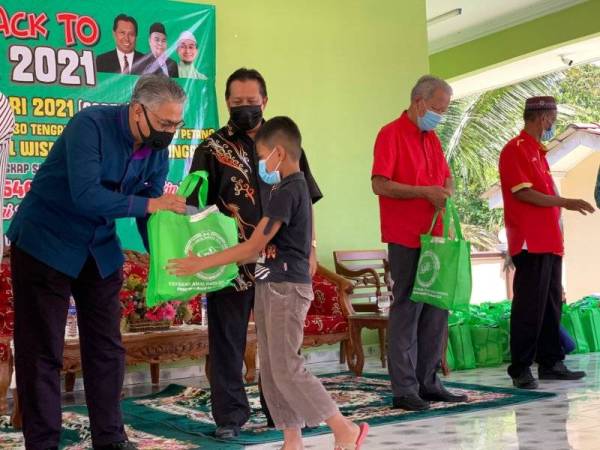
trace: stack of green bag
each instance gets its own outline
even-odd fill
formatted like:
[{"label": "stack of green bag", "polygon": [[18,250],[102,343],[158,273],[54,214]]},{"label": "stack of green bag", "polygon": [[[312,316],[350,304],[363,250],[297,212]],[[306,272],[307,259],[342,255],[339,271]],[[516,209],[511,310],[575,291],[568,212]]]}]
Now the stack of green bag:
[{"label": "stack of green bag", "polygon": [[498,323],[495,317],[488,312],[485,308],[475,308],[471,313],[469,320],[472,341],[475,357],[477,367],[488,367],[500,365],[504,359],[504,355],[508,340],[503,329],[499,327]]},{"label": "stack of green bag", "polygon": [[563,305],[563,314],[561,322],[576,343],[575,353],[600,352],[600,300],[595,297],[586,297],[569,305]]},{"label": "stack of green bag", "polygon": [[[489,302],[478,305],[470,305],[468,311],[452,311],[449,316],[449,335],[446,359],[450,369],[457,370],[496,366],[510,360],[510,324],[511,302],[507,300],[493,303]],[[576,343],[575,353],[600,352],[600,298],[594,297],[586,297],[569,305],[564,305],[561,323]]]},{"label": "stack of green bag", "polygon": [[503,361],[511,361],[510,346],[510,325],[511,305],[511,301],[506,300],[499,302],[492,303],[490,302],[481,304],[480,306],[483,311],[485,311],[492,320],[502,331]]},{"label": "stack of green bag", "polygon": [[456,370],[471,369],[477,367],[488,367],[500,365],[510,354],[509,349],[508,328],[510,313],[510,302],[492,303],[478,305],[470,305],[468,313],[453,311],[449,317],[449,339],[446,357],[449,368]]}]

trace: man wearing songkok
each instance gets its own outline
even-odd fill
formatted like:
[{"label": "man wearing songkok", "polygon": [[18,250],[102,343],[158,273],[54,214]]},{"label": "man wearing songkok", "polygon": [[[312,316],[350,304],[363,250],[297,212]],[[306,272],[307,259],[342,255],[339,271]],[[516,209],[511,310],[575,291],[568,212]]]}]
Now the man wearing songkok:
[{"label": "man wearing songkok", "polygon": [[594,208],[584,200],[561,198],[554,183],[546,157],[547,149],[541,142],[553,139],[557,116],[557,107],[554,97],[533,97],[526,101],[524,116],[524,128],[519,135],[507,143],[500,155],[499,167],[509,251],[515,266],[514,291],[511,314],[511,334],[510,339],[511,363],[507,370],[517,388],[534,389],[538,387],[538,383],[531,373],[530,367],[534,360],[539,364],[538,374],[540,380],[576,380],[585,376],[585,371],[574,372],[567,369],[563,362],[565,356],[560,341],[560,322],[561,312],[563,237],[561,218],[561,207],[584,214],[594,212]]}]

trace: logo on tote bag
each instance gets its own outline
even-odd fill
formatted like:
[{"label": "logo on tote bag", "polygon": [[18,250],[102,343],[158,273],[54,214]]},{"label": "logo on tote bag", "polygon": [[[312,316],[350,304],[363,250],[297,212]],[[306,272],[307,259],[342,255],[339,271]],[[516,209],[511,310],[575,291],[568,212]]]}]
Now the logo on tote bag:
[{"label": "logo on tote bag", "polygon": [[438,276],[440,268],[440,261],[437,255],[433,252],[428,250],[429,251],[425,251],[421,258],[421,262],[419,265],[419,269],[417,273],[417,279],[420,285],[427,288],[431,286],[435,281]]},{"label": "logo on tote bag", "polygon": [[[213,231],[208,230],[197,233],[187,241],[184,251],[187,256],[190,251],[198,256],[205,256],[216,253],[228,248],[227,243],[221,235]],[[196,273],[196,276],[204,281],[213,281],[219,278],[225,272],[226,266],[222,266]]]}]

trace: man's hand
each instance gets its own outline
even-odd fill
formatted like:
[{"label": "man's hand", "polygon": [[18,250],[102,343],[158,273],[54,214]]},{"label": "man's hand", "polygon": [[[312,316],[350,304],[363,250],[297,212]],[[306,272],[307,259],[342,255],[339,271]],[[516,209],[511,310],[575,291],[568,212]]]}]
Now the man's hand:
[{"label": "man's hand", "polygon": [[186,202],[184,197],[174,194],[164,194],[163,196],[156,198],[150,198],[148,202],[147,211],[151,214],[157,211],[162,210],[169,210],[178,213],[182,214],[186,212]]},{"label": "man's hand", "polygon": [[313,278],[316,273],[318,264],[316,253],[316,249],[312,246],[311,249],[309,260],[309,268],[311,279]]},{"label": "man's hand", "polygon": [[180,276],[187,276],[192,275],[207,269],[205,258],[197,256],[190,252],[187,257],[183,258],[169,260],[166,269],[171,275]]},{"label": "man's hand", "polygon": [[446,199],[452,195],[451,190],[441,186],[426,186],[422,188],[423,197],[431,203],[436,209],[440,209],[445,207]]},{"label": "man's hand", "polygon": [[595,209],[591,204],[584,200],[580,199],[565,199],[563,207],[568,210],[576,211],[584,215],[594,213]]}]

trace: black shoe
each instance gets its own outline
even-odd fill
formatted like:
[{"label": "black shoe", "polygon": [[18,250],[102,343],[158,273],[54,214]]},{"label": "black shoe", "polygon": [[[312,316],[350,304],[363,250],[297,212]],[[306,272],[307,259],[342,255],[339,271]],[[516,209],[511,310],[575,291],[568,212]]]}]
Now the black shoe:
[{"label": "black shoe", "polygon": [[520,389],[538,389],[538,382],[534,378],[529,367],[517,377],[512,377],[513,383],[514,386]]},{"label": "black shoe", "polygon": [[546,367],[542,365],[539,365],[538,370],[538,376],[540,380],[578,380],[586,376],[586,373],[583,371],[572,371],[568,369],[562,361],[558,361],[551,367]]},{"label": "black shoe", "polygon": [[96,450],[137,450],[138,448],[137,446],[128,440],[127,440],[120,442],[106,445],[98,446],[94,446],[93,449]]},{"label": "black shoe", "polygon": [[225,440],[229,440],[234,439],[238,437],[240,432],[239,427],[233,426],[218,426],[215,432],[215,437],[219,439]]},{"label": "black shoe", "polygon": [[448,391],[442,387],[439,391],[430,393],[420,393],[419,396],[424,400],[432,402],[440,402],[457,403],[468,402],[468,395],[460,395],[454,394]]},{"label": "black shoe", "polygon": [[393,409],[402,409],[410,411],[421,411],[429,409],[430,407],[429,403],[425,401],[415,394],[411,394],[403,396],[397,397],[393,397]]}]

